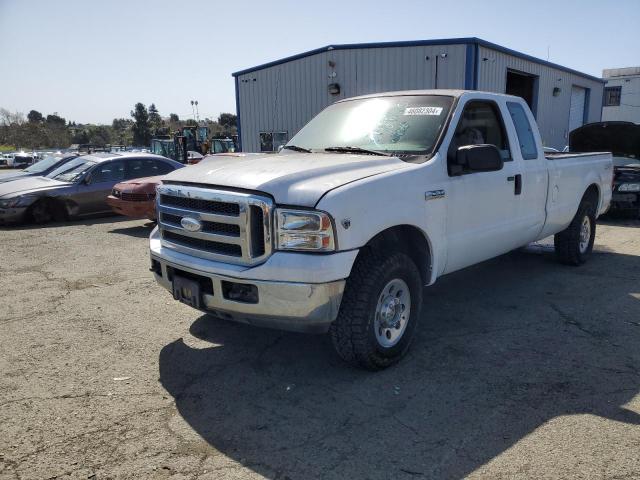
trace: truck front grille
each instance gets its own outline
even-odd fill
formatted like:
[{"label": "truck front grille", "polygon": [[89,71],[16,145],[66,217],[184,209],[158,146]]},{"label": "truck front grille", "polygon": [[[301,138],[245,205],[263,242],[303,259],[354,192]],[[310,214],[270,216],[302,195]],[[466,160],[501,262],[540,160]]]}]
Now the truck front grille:
[{"label": "truck front grille", "polygon": [[271,254],[271,222],[273,203],[271,199],[264,196],[184,185],[165,184],[158,187],[157,206],[159,215],[158,222],[163,246],[189,255],[232,263],[252,265],[262,262]]}]

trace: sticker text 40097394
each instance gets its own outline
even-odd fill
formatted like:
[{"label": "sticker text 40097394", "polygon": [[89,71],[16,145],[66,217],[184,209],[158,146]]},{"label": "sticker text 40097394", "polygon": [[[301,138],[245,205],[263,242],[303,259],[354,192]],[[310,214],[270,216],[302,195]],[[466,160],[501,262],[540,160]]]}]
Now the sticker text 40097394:
[{"label": "sticker text 40097394", "polygon": [[404,115],[429,115],[438,116],[442,114],[443,108],[441,107],[430,107],[427,106],[423,107],[411,107],[405,108]]}]

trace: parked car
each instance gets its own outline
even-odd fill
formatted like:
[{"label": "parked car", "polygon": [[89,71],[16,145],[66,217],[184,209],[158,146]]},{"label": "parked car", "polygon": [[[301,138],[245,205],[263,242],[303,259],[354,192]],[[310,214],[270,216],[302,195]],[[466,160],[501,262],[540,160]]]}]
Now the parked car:
[{"label": "parked car", "polygon": [[11,168],[24,168],[33,164],[35,161],[33,154],[23,152],[19,152],[14,154],[7,159],[7,166]]},{"label": "parked car", "polygon": [[13,159],[15,155],[14,153],[4,153],[6,154],[2,154],[2,161],[1,165],[3,166],[10,167],[13,165]]},{"label": "parked car", "polygon": [[196,164],[205,156],[200,153],[196,151],[188,151],[187,154],[187,163],[190,164]]},{"label": "parked car", "polygon": [[29,220],[39,223],[44,223],[54,219],[83,217],[90,215],[112,213],[106,201],[107,197],[115,184],[127,179],[136,178],[155,168],[158,173],[166,173],[176,168],[177,162],[156,155],[137,153],[96,153],[75,158],[45,176],[30,177],[0,184],[0,223],[11,223]]},{"label": "parked car", "polygon": [[[146,218],[152,221],[156,221],[156,210],[155,203],[157,186],[161,184],[161,181],[164,175],[155,176],[124,181],[119,183],[114,186],[111,193],[107,198],[107,202],[114,212],[123,215],[135,218]],[[174,162],[178,165],[172,165],[175,169],[185,167],[178,162]]]},{"label": "parked car", "polygon": [[570,134],[570,151],[582,152],[587,150],[594,151],[613,151],[614,178],[613,195],[611,205],[612,212],[624,212],[640,218],[640,125],[635,123],[614,121],[591,123],[574,130]]},{"label": "parked car", "polygon": [[179,301],[222,318],[283,329],[308,332],[330,332],[335,349],[343,359],[372,370],[390,366],[407,352],[420,318],[424,285],[432,285],[439,277],[555,234],[556,255],[562,262],[576,266],[586,261],[593,247],[597,217],[607,209],[611,198],[612,154],[567,154],[546,158],[535,120],[525,101],[519,97],[473,91],[433,90],[388,93],[345,99],[328,106],[297,133],[280,153],[204,161],[166,176],[158,190],[158,226],[150,236],[151,267],[157,281]]},{"label": "parked car", "polygon": [[0,183],[11,181],[32,176],[44,176],[73,159],[77,157],[77,154],[73,154],[51,155],[19,172],[0,174]]}]

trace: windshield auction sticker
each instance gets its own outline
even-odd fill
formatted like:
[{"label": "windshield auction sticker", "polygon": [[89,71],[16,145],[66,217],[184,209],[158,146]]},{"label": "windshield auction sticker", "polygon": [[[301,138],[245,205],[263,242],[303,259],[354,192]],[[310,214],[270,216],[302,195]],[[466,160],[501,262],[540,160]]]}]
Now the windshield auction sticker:
[{"label": "windshield auction sticker", "polygon": [[419,115],[423,116],[425,115],[438,116],[442,114],[443,108],[441,107],[409,107],[405,108],[404,115]]}]

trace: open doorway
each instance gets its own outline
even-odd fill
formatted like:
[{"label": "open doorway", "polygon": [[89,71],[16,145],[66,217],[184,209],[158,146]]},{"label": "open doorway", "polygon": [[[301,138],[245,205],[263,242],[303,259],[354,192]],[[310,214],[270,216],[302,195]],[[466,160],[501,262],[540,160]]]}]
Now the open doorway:
[{"label": "open doorway", "polygon": [[522,97],[529,106],[535,117],[536,113],[537,95],[538,78],[537,76],[509,69],[507,71],[506,88],[505,93],[511,95]]}]

